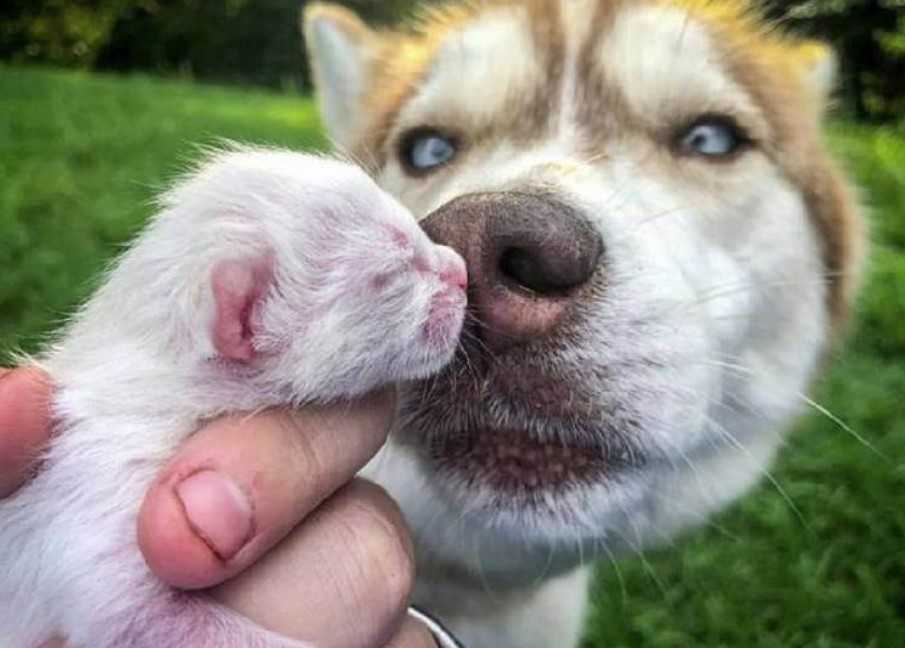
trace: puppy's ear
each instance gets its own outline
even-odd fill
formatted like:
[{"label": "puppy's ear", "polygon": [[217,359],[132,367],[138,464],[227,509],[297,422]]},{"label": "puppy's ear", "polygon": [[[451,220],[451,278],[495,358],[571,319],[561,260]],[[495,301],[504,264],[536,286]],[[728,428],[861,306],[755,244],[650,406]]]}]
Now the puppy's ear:
[{"label": "puppy's ear", "polygon": [[361,126],[363,97],[369,85],[372,66],[380,44],[380,37],[364,24],[354,12],[338,6],[314,2],[305,8],[303,15],[303,30],[308,50],[308,55],[318,92],[322,117],[329,135],[341,146],[350,148]]},{"label": "puppy's ear", "polygon": [[213,318],[210,329],[212,345],[220,357],[237,362],[249,362],[255,358],[256,352],[254,347],[255,327],[255,315],[267,293],[273,278],[272,262],[266,257],[222,261],[214,266],[210,279],[210,286],[213,299]]}]

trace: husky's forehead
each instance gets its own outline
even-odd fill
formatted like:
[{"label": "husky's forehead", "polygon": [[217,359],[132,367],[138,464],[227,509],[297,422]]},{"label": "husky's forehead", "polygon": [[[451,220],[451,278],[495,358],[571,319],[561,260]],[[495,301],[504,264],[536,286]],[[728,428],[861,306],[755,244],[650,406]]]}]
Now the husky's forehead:
[{"label": "husky's forehead", "polygon": [[524,101],[525,93],[540,96],[541,86],[550,81],[549,51],[538,47],[527,12],[522,8],[505,8],[500,7],[485,12],[445,35],[440,41],[425,70],[421,71],[422,81],[416,95],[399,109],[411,119],[434,121],[468,131],[474,137],[491,135],[490,130],[516,135],[534,132],[546,121],[546,115],[536,109],[537,101]]},{"label": "husky's forehead", "polygon": [[499,137],[524,139],[580,135],[579,145],[592,149],[605,138],[633,126],[656,133],[706,112],[734,114],[757,140],[766,140],[771,132],[752,95],[733,75],[711,31],[685,8],[645,2],[610,10],[588,22],[588,7],[579,2],[562,4],[560,12],[541,13],[529,5],[503,5],[478,13],[444,35],[422,73],[419,90],[399,110],[396,121],[434,123],[468,132],[471,138],[490,142]]},{"label": "husky's forehead", "polygon": [[[769,134],[760,112],[747,89],[728,72],[725,59],[705,26],[681,9],[650,5],[621,11],[614,18],[608,34],[588,47],[585,63],[585,87],[597,87],[597,97],[590,96],[582,105],[594,107],[608,96],[618,98],[625,110],[624,118],[652,131],[690,122],[703,113],[733,114],[760,141]],[[581,120],[593,129],[595,124],[601,120],[586,108]]]},{"label": "husky's forehead", "polygon": [[600,159],[614,139],[663,143],[703,114],[727,115],[737,122],[780,173],[801,190],[822,238],[826,264],[833,283],[830,307],[837,320],[843,320],[856,282],[861,238],[853,201],[822,146],[821,123],[829,83],[821,82],[822,64],[832,60],[819,46],[788,36],[766,22],[743,0],[489,0],[482,2],[453,2],[426,13],[408,32],[381,39],[363,95],[364,113],[369,116],[356,145],[363,157],[385,163],[395,155],[400,135],[414,128],[435,128],[454,136],[460,133],[470,145],[490,148],[503,141],[527,151],[527,144],[558,142],[585,159]]},{"label": "husky's forehead", "polygon": [[[689,0],[535,0],[524,2],[497,0],[490,2],[452,5],[426,15],[404,42],[396,37],[380,62],[368,100],[371,114],[383,115],[385,127],[405,112],[417,118],[455,124],[472,134],[542,137],[561,124],[554,118],[580,105],[583,121],[599,137],[606,118],[622,116],[648,128],[705,109],[729,111],[751,122],[744,124],[758,136],[772,134],[778,139],[798,130],[784,127],[791,121],[800,122],[801,112],[814,113],[820,109],[802,81],[810,66],[807,47],[768,31],[744,3]],[[796,117],[783,114],[789,98],[794,98]],[[372,132],[386,135],[387,127]]]}]

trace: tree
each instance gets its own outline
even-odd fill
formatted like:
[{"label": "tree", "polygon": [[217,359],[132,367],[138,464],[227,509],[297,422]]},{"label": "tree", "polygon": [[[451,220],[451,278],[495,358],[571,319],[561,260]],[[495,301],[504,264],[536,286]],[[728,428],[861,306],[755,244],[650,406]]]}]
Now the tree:
[{"label": "tree", "polygon": [[96,65],[100,69],[123,71],[138,69],[181,74],[198,78],[249,83],[274,87],[304,87],[306,64],[298,28],[299,7],[295,0],[157,0],[151,3],[133,6],[119,15],[106,44],[99,54]]},{"label": "tree", "polygon": [[766,4],[771,15],[783,19],[795,30],[828,40],[835,45],[840,59],[846,104],[858,119],[891,119],[901,115],[905,108],[905,0],[771,0]]},{"label": "tree", "polygon": [[0,58],[20,62],[50,62],[58,65],[87,67],[93,64],[100,49],[106,42],[117,17],[131,4],[141,4],[137,0],[7,0],[0,4]]},{"label": "tree", "polygon": [[[6,0],[0,3],[0,59],[122,71],[140,70],[187,75],[195,78],[258,84],[274,87],[308,88],[307,67],[298,26],[300,0]],[[769,14],[796,31],[833,42],[840,55],[844,104],[858,119],[900,119],[905,110],[905,0],[751,0],[763,2]],[[415,6],[436,0],[336,0],[358,11],[369,23],[378,24],[393,23]]]},{"label": "tree", "polygon": [[[254,83],[274,87],[309,88],[306,59],[299,27],[301,8],[298,0],[155,0],[142,3],[134,3],[118,16],[107,43],[97,56],[97,68],[124,71],[136,68],[164,72],[187,74],[197,78]],[[359,11],[366,19],[378,24],[392,22],[413,5],[415,0],[351,0],[346,3]]]}]

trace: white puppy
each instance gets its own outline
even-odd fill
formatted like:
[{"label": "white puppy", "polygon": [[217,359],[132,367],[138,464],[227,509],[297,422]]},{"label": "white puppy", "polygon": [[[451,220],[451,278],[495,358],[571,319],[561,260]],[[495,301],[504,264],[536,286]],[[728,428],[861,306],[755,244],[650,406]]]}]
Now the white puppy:
[{"label": "white puppy", "polygon": [[155,579],[144,562],[134,537],[141,498],[169,456],[204,420],[224,413],[355,397],[387,383],[426,377],[446,365],[456,348],[464,312],[466,274],[463,260],[448,248],[432,244],[409,213],[357,168],[334,160],[286,152],[237,150],[218,154],[162,198],[160,214],[114,268],[104,285],[79,313],[59,342],[39,360],[55,381],[56,440],[48,452],[39,476],[13,498],[0,504],[0,635],[2,648],[33,648],[57,633],[67,637],[71,648],[239,648],[297,645],[255,628],[199,594],[178,593]]}]

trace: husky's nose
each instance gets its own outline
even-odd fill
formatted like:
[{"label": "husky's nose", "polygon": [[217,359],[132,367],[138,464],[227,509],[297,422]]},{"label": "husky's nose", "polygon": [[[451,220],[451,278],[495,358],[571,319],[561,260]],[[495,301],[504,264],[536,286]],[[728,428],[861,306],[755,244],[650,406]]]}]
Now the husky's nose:
[{"label": "husky's nose", "polygon": [[466,195],[451,201],[428,216],[421,224],[435,242],[454,248],[466,259],[469,275],[469,301],[475,313],[481,338],[491,349],[499,351],[518,344],[534,341],[552,333],[589,286],[603,252],[603,241],[588,221],[575,209],[549,196],[511,192]]}]

